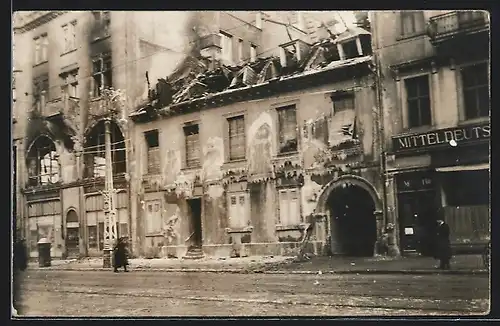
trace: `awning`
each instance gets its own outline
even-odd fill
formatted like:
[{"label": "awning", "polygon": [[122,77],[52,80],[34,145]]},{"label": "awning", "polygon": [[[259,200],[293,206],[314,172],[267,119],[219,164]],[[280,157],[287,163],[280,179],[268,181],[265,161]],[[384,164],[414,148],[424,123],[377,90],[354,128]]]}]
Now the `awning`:
[{"label": "awning", "polygon": [[462,165],[435,168],[437,172],[447,172],[464,171],[485,170],[491,169],[490,168],[490,164],[488,163],[482,163],[482,164]]}]

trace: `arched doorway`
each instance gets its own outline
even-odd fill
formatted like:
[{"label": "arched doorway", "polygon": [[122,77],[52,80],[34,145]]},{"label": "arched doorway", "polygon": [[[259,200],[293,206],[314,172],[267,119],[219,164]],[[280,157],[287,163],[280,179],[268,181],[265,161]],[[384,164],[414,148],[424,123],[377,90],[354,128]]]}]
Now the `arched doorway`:
[{"label": "arched doorway", "polygon": [[347,175],[339,178],[329,183],[324,189],[318,200],[317,212],[321,214],[329,213],[330,243],[331,253],[349,256],[373,256],[377,237],[377,215],[380,211],[381,206],[381,202],[377,193],[373,186],[363,178],[356,176]]},{"label": "arched doorway", "polygon": [[67,213],[66,218],[66,249],[68,257],[79,257],[79,222],[77,213],[74,209],[70,209]]}]

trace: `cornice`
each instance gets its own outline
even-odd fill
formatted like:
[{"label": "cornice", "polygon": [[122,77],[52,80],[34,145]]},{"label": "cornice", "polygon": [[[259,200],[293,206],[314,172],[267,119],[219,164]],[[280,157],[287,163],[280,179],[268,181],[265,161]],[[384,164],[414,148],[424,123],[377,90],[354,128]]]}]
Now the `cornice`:
[{"label": "cornice", "polygon": [[[14,33],[23,33],[34,29],[49,22],[54,19],[66,13],[66,11],[46,11],[46,12],[29,21],[23,25],[21,26],[14,27]],[[18,14],[22,15],[22,12]]]}]

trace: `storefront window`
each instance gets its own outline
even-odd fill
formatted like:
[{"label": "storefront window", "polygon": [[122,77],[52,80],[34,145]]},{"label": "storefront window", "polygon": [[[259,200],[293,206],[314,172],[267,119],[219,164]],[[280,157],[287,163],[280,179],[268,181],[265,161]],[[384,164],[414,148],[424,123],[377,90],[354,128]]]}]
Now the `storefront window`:
[{"label": "storefront window", "polygon": [[446,173],[443,177],[443,185],[446,201],[446,206],[452,206],[456,207],[463,206],[468,206],[489,205],[489,175],[488,170],[480,170],[476,171],[463,171]]}]

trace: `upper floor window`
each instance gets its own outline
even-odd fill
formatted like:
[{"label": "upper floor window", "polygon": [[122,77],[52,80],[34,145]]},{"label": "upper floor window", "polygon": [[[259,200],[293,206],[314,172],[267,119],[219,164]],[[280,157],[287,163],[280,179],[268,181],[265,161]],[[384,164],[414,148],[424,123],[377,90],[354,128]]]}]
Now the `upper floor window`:
[{"label": "upper floor window", "polygon": [[75,49],[76,49],[76,21],[73,21],[69,23],[62,26],[64,41],[64,53],[71,51]]},{"label": "upper floor window", "polygon": [[231,62],[233,61],[233,57],[232,48],[233,37],[230,35],[221,31],[220,33],[221,39],[221,58],[226,61]]},{"label": "upper floor window", "polygon": [[36,77],[33,81],[33,99],[36,106],[39,111],[43,110],[42,105],[42,104],[46,102],[48,94],[47,94],[49,90],[49,78],[48,74],[43,74],[43,75]]},{"label": "upper floor window", "polygon": [[30,186],[46,185],[47,184],[59,182],[59,164],[55,144],[48,138],[43,136],[38,138],[37,138],[30,148],[27,159],[28,171],[28,178]]},{"label": "upper floor window", "polygon": [[245,122],[243,114],[242,116],[233,117],[228,119],[229,132],[229,159],[231,160],[244,159],[245,157],[246,146],[245,131]]},{"label": "upper floor window", "polygon": [[48,36],[46,33],[34,38],[35,47],[34,56],[34,61],[35,65],[48,61],[48,47],[49,43],[48,40]]},{"label": "upper floor window", "polygon": [[257,57],[257,49],[256,45],[254,45],[252,44],[250,48],[250,60],[251,62],[255,62]]},{"label": "upper floor window", "polygon": [[429,79],[428,75],[418,76],[420,77],[409,78],[405,80],[407,101],[408,119],[409,128],[427,125],[431,125],[431,109],[430,98]]},{"label": "upper floor window", "polygon": [[191,167],[198,167],[200,164],[200,150],[199,131],[199,127],[196,123],[192,125],[188,125],[184,127],[185,142],[186,156],[186,167],[190,168]]},{"label": "upper floor window", "polygon": [[301,217],[300,210],[299,190],[296,188],[292,188],[288,189],[283,189],[279,190],[279,213],[278,224],[286,226],[299,224],[299,223],[303,222],[303,218]]},{"label": "upper floor window", "polygon": [[93,96],[96,97],[100,96],[103,89],[107,88],[112,86],[112,66],[111,55],[107,54],[109,55],[104,55],[100,57],[93,60]]},{"label": "upper floor window", "polygon": [[297,152],[298,148],[298,138],[296,112],[296,105],[289,105],[289,106],[278,108],[279,138],[279,153]]},{"label": "upper floor window", "polygon": [[156,174],[160,173],[160,155],[159,138],[159,134],[158,130],[153,130],[145,132],[145,136],[147,147],[147,172],[150,174]]},{"label": "upper floor window", "polygon": [[[107,169],[106,162],[105,136],[106,130],[105,121],[101,120],[91,130],[87,136],[85,142],[84,151],[85,169],[84,173],[86,178],[104,177]],[[115,122],[110,122],[110,133],[112,169],[113,174],[126,173],[126,150],[125,141],[119,127]]]},{"label": "upper floor window", "polygon": [[416,34],[423,32],[425,29],[425,21],[423,11],[419,10],[411,10],[407,11],[401,11],[400,15],[401,21],[401,34],[404,36]]},{"label": "upper floor window", "polygon": [[354,93],[346,92],[348,93],[334,94],[331,97],[333,105],[333,114],[331,124],[330,122],[328,141],[331,146],[337,146],[345,142],[353,139],[357,139],[356,127],[355,124],[356,120],[355,107],[355,98]]},{"label": "upper floor window", "polygon": [[110,12],[108,11],[93,11],[92,14],[93,14],[96,26],[94,31],[93,32],[93,36],[94,40],[95,40],[106,37],[110,35]]},{"label": "upper floor window", "polygon": [[78,89],[78,70],[76,69],[71,71],[70,71],[60,74],[61,80],[62,80],[61,89],[61,93],[63,96],[67,96],[75,98],[79,98]]},{"label": "upper floor window", "polygon": [[488,66],[485,62],[477,65],[468,66],[461,69],[465,115],[465,119],[472,119],[480,117],[485,117],[489,116],[490,99],[489,94],[489,89]]}]

